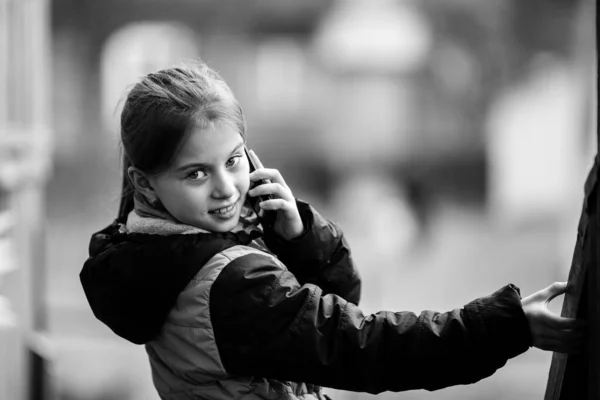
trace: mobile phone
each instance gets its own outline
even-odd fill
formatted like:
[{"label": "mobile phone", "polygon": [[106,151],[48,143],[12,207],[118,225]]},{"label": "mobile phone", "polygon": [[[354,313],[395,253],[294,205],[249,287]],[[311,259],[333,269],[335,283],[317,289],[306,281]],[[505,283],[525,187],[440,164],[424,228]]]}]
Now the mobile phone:
[{"label": "mobile phone", "polygon": [[[262,195],[254,197],[248,195],[247,198],[248,203],[259,217],[261,224],[268,226],[273,226],[276,218],[276,210],[262,210],[259,205],[260,202],[274,198],[270,195]],[[259,160],[255,159],[245,146],[244,150],[249,163],[250,172],[254,171],[258,168],[262,167]],[[270,180],[266,179],[262,179],[251,183],[250,189],[263,184],[270,183]]]}]

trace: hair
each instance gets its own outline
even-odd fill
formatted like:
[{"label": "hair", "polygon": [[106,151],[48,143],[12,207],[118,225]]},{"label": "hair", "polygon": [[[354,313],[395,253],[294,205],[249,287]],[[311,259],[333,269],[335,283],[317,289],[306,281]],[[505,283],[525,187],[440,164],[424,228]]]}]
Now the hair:
[{"label": "hair", "polygon": [[245,141],[246,135],[246,122],[241,107],[229,87],[218,73],[202,62],[198,62],[193,64],[170,68],[146,75],[134,85],[127,95],[121,114],[121,135],[123,178],[121,198],[118,219],[125,219],[134,206],[134,199],[142,201],[144,196],[136,190],[127,173],[129,167],[133,166],[148,174],[156,174],[165,170],[175,158],[181,146],[194,128],[201,129],[211,128],[218,123],[229,123],[236,127]]}]

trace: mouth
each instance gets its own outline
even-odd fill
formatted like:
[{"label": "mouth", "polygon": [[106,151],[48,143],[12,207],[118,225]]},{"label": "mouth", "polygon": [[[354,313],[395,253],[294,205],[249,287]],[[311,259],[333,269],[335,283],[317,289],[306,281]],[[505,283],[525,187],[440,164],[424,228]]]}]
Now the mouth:
[{"label": "mouth", "polygon": [[220,219],[229,219],[233,217],[236,213],[237,209],[237,202],[228,206],[212,210],[208,212],[211,215],[216,217]]}]

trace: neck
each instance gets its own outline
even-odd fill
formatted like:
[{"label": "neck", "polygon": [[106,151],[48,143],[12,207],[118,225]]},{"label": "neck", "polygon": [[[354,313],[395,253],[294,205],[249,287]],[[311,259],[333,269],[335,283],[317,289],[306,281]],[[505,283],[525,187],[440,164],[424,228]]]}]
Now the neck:
[{"label": "neck", "polygon": [[171,215],[162,205],[156,206],[150,203],[145,197],[141,196],[134,196],[134,210],[139,216],[147,218],[157,218],[167,220],[173,222],[179,222],[176,218]]}]

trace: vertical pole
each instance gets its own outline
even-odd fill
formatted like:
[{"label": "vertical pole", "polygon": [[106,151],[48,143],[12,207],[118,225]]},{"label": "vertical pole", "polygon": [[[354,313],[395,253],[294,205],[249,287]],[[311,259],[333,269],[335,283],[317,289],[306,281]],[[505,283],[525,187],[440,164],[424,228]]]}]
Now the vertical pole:
[{"label": "vertical pole", "polygon": [[[600,303],[598,299],[600,292],[600,236],[600,185],[598,181],[600,165],[600,147],[597,148],[594,164],[588,175],[584,187],[585,194],[573,259],[569,274],[569,284],[565,295],[561,316],[571,318],[579,318],[587,320],[589,324],[589,339],[587,345],[580,354],[564,354],[554,353],[547,383],[545,400],[568,400],[575,399],[596,400],[600,399],[600,342],[597,338],[600,333]],[[579,18],[590,15],[596,2],[588,1],[582,5]],[[581,56],[585,53],[578,49],[576,59],[582,58],[588,66],[591,60]],[[586,96],[586,100],[591,100],[591,105],[597,108],[598,91],[595,98]],[[591,129],[596,128],[595,134],[600,144],[597,121],[593,121]],[[586,80],[585,89],[591,88],[593,84]],[[596,31],[598,19],[598,11],[596,7]],[[579,38],[574,42],[581,43],[583,39]],[[589,51],[584,43],[585,52]],[[587,125],[585,131],[589,133]],[[598,74],[596,63],[596,74]]]},{"label": "vertical pole", "polygon": [[[595,205],[596,211],[592,223],[594,225],[592,241],[593,245],[591,250],[592,260],[588,274],[588,300],[589,340],[589,363],[588,396],[589,400],[596,399],[600,399],[600,296],[600,247],[598,244],[600,237],[599,231],[600,227],[600,189],[596,188]],[[598,96],[600,92],[600,83],[598,68],[598,53],[599,47],[597,41],[596,43],[596,110],[598,106]],[[596,116],[597,157],[600,157],[600,130],[598,126],[598,112]],[[598,36],[599,30],[598,26],[599,18],[598,6],[596,4],[596,39]]]},{"label": "vertical pole", "polygon": [[43,354],[32,345],[39,342],[37,330],[45,328],[43,317],[44,260],[43,199],[44,187],[50,164],[50,136],[47,93],[49,58],[49,0],[0,0],[0,400],[18,400],[41,399],[42,394],[39,383],[44,376],[45,366],[40,363]]}]

